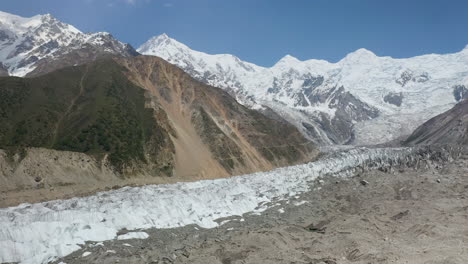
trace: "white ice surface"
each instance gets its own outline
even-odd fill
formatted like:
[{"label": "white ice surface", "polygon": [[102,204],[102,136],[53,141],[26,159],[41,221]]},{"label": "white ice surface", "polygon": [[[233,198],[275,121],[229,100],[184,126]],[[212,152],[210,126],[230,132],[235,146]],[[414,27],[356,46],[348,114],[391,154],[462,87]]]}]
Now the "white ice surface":
[{"label": "white ice surface", "polygon": [[24,204],[14,207],[0,209],[0,262],[45,263],[80,249],[79,245],[89,241],[102,241],[115,239],[118,231],[122,229],[137,230],[152,228],[171,228],[194,224],[207,228],[219,226],[215,219],[236,215],[241,215],[249,212],[260,213],[269,207],[268,203],[297,196],[311,188],[311,182],[318,177],[330,175],[345,176],[350,174],[349,170],[369,160],[379,160],[394,159],[407,155],[411,150],[406,149],[355,149],[321,160],[303,165],[281,168],[270,171],[222,179],[163,185],[155,185],[140,187],[129,187],[101,193],[91,196],[33,204]]}]

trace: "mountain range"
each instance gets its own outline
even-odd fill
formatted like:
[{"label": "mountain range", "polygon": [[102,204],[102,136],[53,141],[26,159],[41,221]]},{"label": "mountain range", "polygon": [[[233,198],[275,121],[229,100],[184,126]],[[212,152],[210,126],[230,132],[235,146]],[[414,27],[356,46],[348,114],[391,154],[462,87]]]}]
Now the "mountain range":
[{"label": "mountain range", "polygon": [[28,77],[37,76],[67,66],[78,65],[103,57],[113,56],[132,57],[140,54],[158,56],[182,69],[195,79],[209,85],[223,89],[246,107],[259,111],[272,118],[293,124],[307,138],[320,145],[348,144],[355,145],[369,145],[383,143],[408,136],[420,125],[432,117],[446,111],[468,96],[468,47],[455,54],[432,54],[403,59],[380,57],[365,49],[360,49],[349,54],[336,63],[320,60],[301,61],[288,54],[271,67],[263,67],[241,60],[234,55],[226,54],[212,55],[193,50],[165,34],[153,37],[135,51],[132,47],[117,40],[108,33],[85,33],[48,15],[39,15],[28,19],[1,12],[0,17],[0,75],[24,76]]},{"label": "mountain range", "polygon": [[211,55],[192,50],[187,46],[163,34],[152,38],[136,50],[142,54],[158,56],[178,66],[195,78],[211,85],[223,88],[245,105],[255,109],[274,112],[297,127],[310,139],[320,144],[374,144],[381,143],[411,134],[414,129],[430,118],[449,109],[462,99],[468,97],[468,47],[457,53],[441,55],[433,54],[404,59],[396,59],[389,57],[380,57],[365,49],[360,49],[349,54],[337,63],[320,60],[301,61],[289,55],[283,58],[270,68],[262,67],[241,60],[230,54]]}]

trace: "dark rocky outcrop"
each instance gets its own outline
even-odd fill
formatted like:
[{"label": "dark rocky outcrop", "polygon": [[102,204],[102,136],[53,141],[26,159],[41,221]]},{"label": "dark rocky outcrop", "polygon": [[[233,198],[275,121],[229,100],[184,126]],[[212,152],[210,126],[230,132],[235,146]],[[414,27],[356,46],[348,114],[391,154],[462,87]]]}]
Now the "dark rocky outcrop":
[{"label": "dark rocky outcrop", "polygon": [[415,73],[411,70],[405,70],[405,71],[401,73],[400,77],[397,80],[396,78],[396,83],[400,84],[403,87],[405,87],[410,81],[419,83],[423,83],[429,80],[430,78],[429,74],[426,72],[425,72],[418,74]]},{"label": "dark rocky outcrop", "polygon": [[403,99],[403,95],[400,91],[400,93],[390,93],[384,96],[383,100],[387,103],[392,104],[399,107],[401,106]]},{"label": "dark rocky outcrop", "polygon": [[468,88],[464,85],[458,85],[453,87],[453,94],[456,101],[458,102],[464,99],[468,99]]}]

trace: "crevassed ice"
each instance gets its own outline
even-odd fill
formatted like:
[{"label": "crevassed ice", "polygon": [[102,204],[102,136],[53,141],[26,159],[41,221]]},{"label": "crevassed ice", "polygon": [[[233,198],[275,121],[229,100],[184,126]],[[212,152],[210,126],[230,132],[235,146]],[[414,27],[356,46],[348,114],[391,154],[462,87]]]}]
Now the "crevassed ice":
[{"label": "crevassed ice", "polygon": [[[140,187],[127,187],[113,191],[103,192],[91,196],[33,204],[25,204],[15,207],[0,209],[0,262],[45,263],[78,250],[85,241],[102,241],[115,239],[118,231],[124,228],[131,230],[153,228],[170,228],[193,224],[206,228],[216,227],[218,218],[253,212],[261,212],[268,208],[266,203],[276,200],[286,199],[291,196],[295,196],[312,188],[310,182],[320,176],[332,174],[345,177],[351,173],[347,170],[371,160],[390,160],[406,156],[412,151],[408,148],[388,149],[368,149],[362,148],[343,152],[332,157],[302,165],[281,168],[270,171],[222,179],[163,185],[155,185]],[[145,239],[144,232],[128,235]]]}]

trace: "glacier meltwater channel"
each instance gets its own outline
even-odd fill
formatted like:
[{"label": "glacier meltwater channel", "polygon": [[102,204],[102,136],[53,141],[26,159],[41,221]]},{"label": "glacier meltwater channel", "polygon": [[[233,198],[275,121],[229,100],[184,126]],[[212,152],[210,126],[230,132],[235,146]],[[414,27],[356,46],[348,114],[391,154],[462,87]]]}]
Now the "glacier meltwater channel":
[{"label": "glacier meltwater channel", "polygon": [[269,202],[285,199],[309,190],[313,187],[312,181],[320,177],[332,176],[345,177],[352,175],[355,168],[374,162],[381,164],[391,164],[408,158],[412,151],[410,148],[378,149],[359,148],[334,154],[320,160],[306,164],[276,169],[271,171],[214,180],[206,180],[194,182],[138,187],[127,187],[116,190],[98,193],[92,196],[52,201],[34,204],[24,204],[14,207],[0,209],[0,262],[45,263],[80,249],[79,245],[89,241],[101,241],[118,239],[117,232],[122,229],[137,230],[152,228],[170,228],[193,224],[206,228],[217,227],[216,219],[229,216],[240,215],[250,212],[261,212],[267,209]]}]

